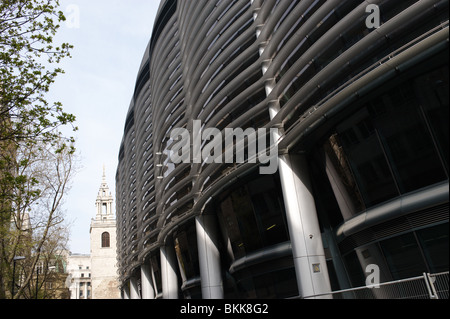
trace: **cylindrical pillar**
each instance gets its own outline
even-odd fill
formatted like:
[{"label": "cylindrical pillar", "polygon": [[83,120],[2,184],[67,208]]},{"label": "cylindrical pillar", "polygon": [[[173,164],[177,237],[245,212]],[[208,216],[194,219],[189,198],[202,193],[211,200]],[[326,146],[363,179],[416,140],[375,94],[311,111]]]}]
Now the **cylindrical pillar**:
[{"label": "cylindrical pillar", "polygon": [[129,286],[128,288],[129,284],[127,283],[122,289],[123,294],[123,298],[124,300],[128,300],[130,299]]},{"label": "cylindrical pillar", "polygon": [[196,224],[197,240],[199,260],[201,279],[202,299],[223,299],[224,297],[223,285],[221,269],[220,254],[216,241],[217,229],[216,216],[208,214],[196,217]]},{"label": "cylindrical pillar", "polygon": [[138,286],[138,282],[137,278],[133,276],[133,277],[130,278],[130,295],[131,299],[136,300],[136,299],[140,299],[139,291]]},{"label": "cylindrical pillar", "polygon": [[84,299],[88,299],[88,285],[86,281],[84,284]]},{"label": "cylindrical pillar", "polygon": [[155,291],[153,287],[151,269],[150,265],[144,264],[141,267],[141,281],[142,299],[155,299]]},{"label": "cylindrical pillar", "polygon": [[[300,296],[307,296],[330,292],[331,289],[319,224],[314,199],[311,190],[306,160],[301,156],[280,155],[279,160],[279,170],[286,210],[287,219],[291,240],[295,268]],[[252,0],[255,21],[259,23],[260,27],[256,29],[256,35],[260,43],[260,56],[265,51],[269,35],[261,40],[261,27],[265,21],[258,21],[262,2]],[[268,109],[271,121],[275,118],[280,109],[279,99],[268,102]],[[266,96],[270,95],[276,84],[275,78],[268,78],[265,84]],[[267,60],[262,63],[262,71],[265,75],[272,60]],[[280,140],[280,133],[272,132],[272,140],[276,142]]]},{"label": "cylindrical pillar", "polygon": [[307,164],[304,156],[296,155],[281,155],[279,163],[279,170],[286,210],[287,222],[289,229],[291,239],[294,262],[297,277],[297,281],[300,295],[304,297],[331,292],[331,288],[318,218],[314,198],[312,194]]},{"label": "cylindrical pillar", "polygon": [[162,288],[163,286],[163,299],[178,299],[179,291],[178,279],[177,274],[177,259],[173,248],[167,245],[160,248],[161,258]]}]

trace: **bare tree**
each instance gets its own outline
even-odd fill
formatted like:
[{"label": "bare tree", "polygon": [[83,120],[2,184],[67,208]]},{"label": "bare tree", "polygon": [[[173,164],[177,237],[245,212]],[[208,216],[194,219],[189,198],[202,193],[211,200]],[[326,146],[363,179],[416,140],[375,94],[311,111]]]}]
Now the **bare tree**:
[{"label": "bare tree", "polygon": [[[59,251],[64,250],[67,243],[69,234],[62,206],[64,197],[70,188],[70,182],[75,170],[74,149],[58,145],[48,145],[38,142],[23,145],[16,150],[17,165],[15,174],[16,178],[24,177],[24,181],[14,189],[11,204],[12,211],[10,227],[6,237],[2,239],[3,248],[1,257],[9,267],[7,272],[11,275],[3,277],[12,278],[11,266],[16,255],[26,256],[26,261],[22,262],[18,276],[13,280],[21,286],[15,289],[12,298],[23,298],[35,296],[29,292],[39,290],[48,274],[50,259]],[[39,271],[41,278],[39,283],[35,278]],[[9,285],[3,284],[4,289]],[[36,290],[36,281],[38,286]]]}]

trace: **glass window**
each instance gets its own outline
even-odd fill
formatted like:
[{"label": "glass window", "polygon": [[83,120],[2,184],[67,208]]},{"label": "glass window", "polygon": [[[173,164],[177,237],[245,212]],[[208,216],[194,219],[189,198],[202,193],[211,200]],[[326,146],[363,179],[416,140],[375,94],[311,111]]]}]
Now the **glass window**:
[{"label": "glass window", "polygon": [[157,291],[157,294],[162,293],[162,275],[160,266],[161,264],[160,254],[158,253],[154,253],[156,254],[151,257],[150,261],[152,268],[154,282],[155,286],[155,290]]},{"label": "glass window", "polygon": [[383,92],[373,98],[362,108],[336,127],[335,133],[331,135],[324,147],[337,176],[349,192],[349,198],[357,198],[359,192],[365,205],[354,205],[360,210],[364,206],[368,208],[404,194],[444,181],[448,179],[448,151],[449,147],[448,128],[448,70],[442,68],[411,79],[402,83],[385,88]]},{"label": "glass window", "polygon": [[347,273],[349,276],[349,278],[353,287],[360,287],[365,286],[366,275],[365,275],[361,266],[361,264],[355,251],[350,252],[352,253],[347,254],[344,258],[345,265],[346,267]]},{"label": "glass window", "polygon": [[386,112],[383,116],[375,117],[374,122],[375,126],[380,134],[380,138],[391,163],[392,168],[397,180],[402,193],[407,193],[438,182],[446,179],[446,175],[443,169],[440,159],[425,121],[421,115],[417,103],[416,93],[410,83],[408,82],[392,90],[388,93],[382,96]]},{"label": "glass window", "polygon": [[265,246],[270,246],[287,240],[287,231],[285,226],[284,217],[283,203],[278,193],[273,191],[276,187],[275,182],[272,176],[266,176],[248,184],[248,187],[253,205],[254,212],[257,219],[257,223],[263,238],[262,239]]},{"label": "glass window", "polygon": [[374,129],[368,109],[364,108],[351,117],[347,122],[337,127],[338,136],[335,143],[339,144],[333,149],[340,154],[335,155],[338,159],[345,155],[349,164],[359,187],[359,190],[367,206],[372,206],[398,196],[399,194],[395,181],[391,173],[382,148],[379,142],[379,138]]},{"label": "glass window", "polygon": [[281,270],[256,276],[253,279],[253,283],[255,291],[256,297],[259,299],[271,299],[292,297],[298,295],[298,289],[296,281],[294,278],[296,278],[295,269],[291,268],[289,269]]},{"label": "glass window", "polygon": [[[340,178],[346,178],[344,176],[333,177],[334,171],[330,173],[331,169],[325,165],[334,165],[324,158],[329,155],[319,152],[312,155],[308,162],[310,162],[311,176],[314,176],[312,183],[315,202],[319,218],[321,222],[321,227],[327,228],[327,225],[334,227],[341,225],[344,220],[344,216],[347,217],[341,210],[339,204],[333,191],[333,186],[329,183],[328,174],[332,180],[336,180]],[[342,199],[348,207],[352,206],[352,198],[348,198],[348,196],[342,196]],[[350,189],[350,184],[347,184],[347,188],[343,184],[339,192],[342,194],[348,194],[348,190]],[[327,151],[332,152],[331,147],[327,146]],[[354,213],[353,207],[350,213]],[[341,209],[346,210],[346,207]]]},{"label": "glass window", "polygon": [[413,233],[410,233],[387,240],[380,243],[382,249],[394,280],[404,279],[419,276],[426,272],[427,268],[422,257],[420,249]]},{"label": "glass window", "polygon": [[254,251],[286,241],[289,239],[284,216],[284,208],[279,180],[272,176],[267,175],[256,179],[246,184],[242,182],[240,187],[236,187],[231,191],[225,195],[219,204],[219,219],[223,234],[225,238],[225,242],[230,244],[231,248],[229,251],[231,259],[235,260],[243,257],[247,254]]},{"label": "glass window", "polygon": [[418,102],[423,108],[435,139],[438,145],[439,150],[445,162],[447,173],[448,175],[449,165],[449,89],[449,80],[448,67],[444,67],[432,72],[424,75],[416,79],[414,83],[414,88],[417,93]]},{"label": "glass window", "polygon": [[110,234],[106,232],[105,231],[102,235],[101,239],[102,241],[102,248],[109,248],[110,246]]},{"label": "glass window", "polygon": [[249,196],[245,186],[238,189],[222,202],[220,207],[221,209],[223,225],[231,243],[234,255],[232,259],[238,259],[243,257],[246,255],[246,251],[254,251],[263,247],[257,230],[255,217]]},{"label": "glass window", "polygon": [[295,271],[293,264],[292,256],[272,260],[252,266],[246,268],[228,277],[224,284],[224,288],[227,292],[227,297],[234,299],[280,299],[294,297],[299,295]]},{"label": "glass window", "polygon": [[437,273],[441,272],[448,271],[449,267],[449,227],[448,223],[442,225],[436,226],[432,228],[424,229],[416,232],[420,243],[422,248],[431,273]]},{"label": "glass window", "polygon": [[174,236],[174,245],[176,254],[178,259],[178,263],[183,281],[189,280],[199,276],[200,275],[198,259],[197,241],[196,234],[195,223],[189,223],[189,224],[181,226],[177,233]]}]

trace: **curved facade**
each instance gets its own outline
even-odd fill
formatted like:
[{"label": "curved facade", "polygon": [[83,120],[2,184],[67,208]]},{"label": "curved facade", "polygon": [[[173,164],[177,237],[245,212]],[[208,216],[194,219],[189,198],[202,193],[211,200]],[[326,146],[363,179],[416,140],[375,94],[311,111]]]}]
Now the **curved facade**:
[{"label": "curved facade", "polygon": [[[448,271],[448,148],[448,1],[343,0],[166,0],[161,3],[152,36],[142,62],[126,121],[116,177],[118,264],[124,298],[273,298],[304,297],[364,285],[366,266],[374,264],[380,267],[382,281],[413,277],[426,272]],[[279,128],[279,133],[272,136],[279,148],[279,171],[273,175],[259,175],[258,164],[173,164],[170,159],[171,130],[182,127],[192,133],[194,120],[200,120],[206,128]],[[367,22],[378,14],[367,9],[370,4],[377,4],[381,26],[375,28]]]}]

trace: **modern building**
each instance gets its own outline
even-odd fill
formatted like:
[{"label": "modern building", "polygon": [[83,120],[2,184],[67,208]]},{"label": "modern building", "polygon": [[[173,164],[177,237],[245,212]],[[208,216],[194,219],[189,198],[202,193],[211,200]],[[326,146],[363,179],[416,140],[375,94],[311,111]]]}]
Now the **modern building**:
[{"label": "modern building", "polygon": [[[449,270],[448,236],[449,153],[448,0],[327,0],[163,0],[160,4],[152,36],[144,55],[126,120],[116,177],[118,271],[123,298],[274,298],[305,297],[365,285],[368,266],[377,265],[382,282],[420,276],[423,272],[437,273]],[[173,128],[184,128],[195,137],[195,121],[201,121],[203,128],[214,128],[222,131],[226,128],[277,128],[279,133],[269,136],[278,148],[278,172],[272,175],[260,175],[259,164],[245,163],[218,164],[205,161],[175,164],[171,159]]]}]

